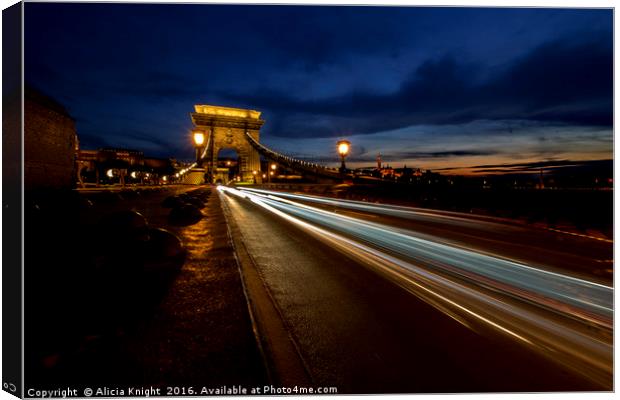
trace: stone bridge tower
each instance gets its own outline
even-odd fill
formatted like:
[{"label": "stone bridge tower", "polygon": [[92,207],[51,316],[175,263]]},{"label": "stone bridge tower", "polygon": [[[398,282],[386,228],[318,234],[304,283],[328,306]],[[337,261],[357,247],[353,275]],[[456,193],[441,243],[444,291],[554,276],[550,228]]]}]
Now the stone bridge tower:
[{"label": "stone bridge tower", "polygon": [[245,132],[249,133],[255,140],[259,142],[259,130],[265,121],[260,118],[260,111],[208,105],[195,105],[195,112],[191,113],[191,117],[196,130],[204,131],[206,137],[210,137],[210,144],[203,162],[207,175],[211,177],[213,183],[218,154],[223,149],[234,149],[238,155],[239,173],[243,181],[253,181],[254,177],[253,171],[257,171],[256,176],[260,181],[260,158],[259,154],[246,139]]}]

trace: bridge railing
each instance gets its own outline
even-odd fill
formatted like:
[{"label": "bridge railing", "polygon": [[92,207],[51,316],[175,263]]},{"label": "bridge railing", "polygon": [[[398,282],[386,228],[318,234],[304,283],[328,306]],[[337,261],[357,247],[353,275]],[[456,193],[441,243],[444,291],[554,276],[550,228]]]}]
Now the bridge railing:
[{"label": "bridge railing", "polygon": [[333,179],[342,179],[343,176],[337,168],[332,168],[315,163],[297,159],[274,151],[263,145],[246,132],[246,138],[253,147],[260,153],[267,158],[281,165],[300,172]]}]

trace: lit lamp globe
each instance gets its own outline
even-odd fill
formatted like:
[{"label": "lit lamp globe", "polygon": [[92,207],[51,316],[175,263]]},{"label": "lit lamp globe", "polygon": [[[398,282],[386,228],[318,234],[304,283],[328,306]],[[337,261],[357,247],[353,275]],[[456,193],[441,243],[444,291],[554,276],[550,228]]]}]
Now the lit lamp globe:
[{"label": "lit lamp globe", "polygon": [[203,146],[205,137],[203,132],[202,132],[197,131],[193,133],[193,137],[196,148],[197,147]]},{"label": "lit lamp globe", "polygon": [[201,166],[200,153],[200,151],[203,145],[204,145],[205,137],[204,133],[199,131],[194,131],[193,133],[193,137],[194,143],[196,150],[196,164],[199,168]]},{"label": "lit lamp globe", "polygon": [[350,142],[346,140],[341,140],[337,142],[337,149],[339,154],[341,158],[341,166],[340,170],[343,174],[346,170],[345,159],[349,152],[350,148]]}]

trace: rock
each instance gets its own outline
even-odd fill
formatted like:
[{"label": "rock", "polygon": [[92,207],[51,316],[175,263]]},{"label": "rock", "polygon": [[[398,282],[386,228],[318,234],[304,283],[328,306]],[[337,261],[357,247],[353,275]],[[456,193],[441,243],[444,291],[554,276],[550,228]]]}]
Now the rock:
[{"label": "rock", "polygon": [[186,200],[187,203],[195,206],[201,209],[205,207],[205,203],[200,199],[195,197],[192,197]]},{"label": "rock", "polygon": [[149,239],[145,248],[145,252],[144,256],[145,260],[144,268],[147,273],[158,272],[167,272],[178,271],[182,266],[185,260],[186,252],[185,248],[180,238],[174,234],[164,229],[158,228],[149,228]]},{"label": "rock", "polygon": [[186,202],[178,196],[170,196],[166,198],[165,198],[162,203],[161,202],[162,207],[168,208],[172,208],[181,206]]},{"label": "rock", "polygon": [[198,222],[203,216],[199,208],[194,205],[190,204],[185,204],[185,205],[174,207],[171,211],[169,215],[169,223],[173,225],[182,226],[186,226],[194,224]]},{"label": "rock", "polygon": [[112,246],[118,246],[123,247],[130,246],[136,242],[145,242],[148,238],[148,223],[145,217],[141,214],[135,211],[121,211],[112,214],[104,218],[99,225],[100,229],[99,234],[103,243]]}]

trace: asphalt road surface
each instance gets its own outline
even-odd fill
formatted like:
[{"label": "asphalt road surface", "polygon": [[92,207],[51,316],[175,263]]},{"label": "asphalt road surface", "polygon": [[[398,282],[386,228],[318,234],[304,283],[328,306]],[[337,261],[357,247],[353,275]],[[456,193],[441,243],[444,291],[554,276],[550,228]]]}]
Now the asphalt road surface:
[{"label": "asphalt road surface", "polygon": [[516,221],[445,211],[424,209],[337,199],[293,193],[248,189],[258,193],[271,194],[345,215],[378,223],[415,231],[417,236],[424,236],[451,245],[462,246],[500,255],[559,272],[566,272],[591,280],[611,285],[613,278],[612,264],[613,252],[613,241],[609,239],[545,228],[535,228],[521,224]]},{"label": "asphalt road surface", "polygon": [[276,193],[241,191],[220,187],[222,196],[239,229],[244,242],[316,386],[337,386],[339,393],[524,391],[605,390],[612,389],[612,341],[613,291],[608,277],[593,270],[610,257],[610,242],[519,227],[452,214],[400,208],[365,208],[363,204],[332,204],[311,199],[286,197]]}]

